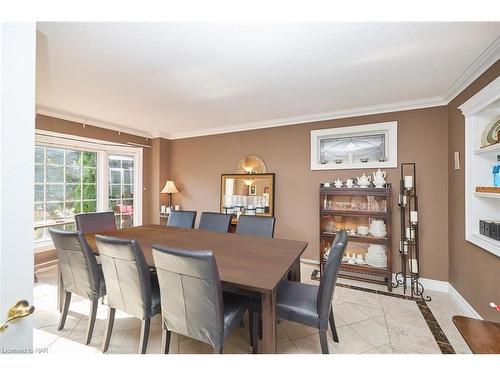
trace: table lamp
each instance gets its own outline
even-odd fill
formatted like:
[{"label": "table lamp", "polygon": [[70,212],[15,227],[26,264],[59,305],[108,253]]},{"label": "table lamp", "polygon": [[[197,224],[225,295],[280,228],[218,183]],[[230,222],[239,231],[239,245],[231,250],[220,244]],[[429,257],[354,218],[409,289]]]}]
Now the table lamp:
[{"label": "table lamp", "polygon": [[179,192],[174,182],[175,181],[170,181],[167,181],[165,185],[161,191],[161,193],[168,193],[169,195],[169,207],[172,207],[172,195],[173,193],[177,193]]}]

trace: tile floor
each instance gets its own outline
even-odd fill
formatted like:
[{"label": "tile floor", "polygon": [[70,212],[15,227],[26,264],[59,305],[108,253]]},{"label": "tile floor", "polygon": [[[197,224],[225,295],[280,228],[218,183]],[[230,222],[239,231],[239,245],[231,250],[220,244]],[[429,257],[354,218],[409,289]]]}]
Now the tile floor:
[{"label": "tile floor", "polygon": [[[334,343],[329,331],[329,338],[330,353],[356,354],[429,353],[442,353],[438,345],[415,301],[341,287],[337,287],[334,294],[333,304],[335,317],[340,343]],[[38,280],[34,289],[34,303],[36,310],[34,317],[34,348],[48,348],[48,354],[69,353],[98,354],[103,335],[107,309],[105,305],[100,304],[93,338],[90,345],[84,345],[84,340],[88,316],[89,302],[76,296],[73,297],[65,328],[61,331],[56,330],[59,316],[56,306],[56,267],[37,272]],[[278,324],[278,352],[284,354],[310,354],[321,353],[318,334],[315,329],[284,321]],[[453,315],[464,314],[446,293],[428,291],[433,300],[427,303],[456,353],[471,353],[453,324],[451,319]],[[139,338],[140,324],[138,320],[117,311],[114,329],[108,353],[136,353]],[[173,333],[170,349],[170,353],[213,353],[210,346]],[[238,328],[226,340],[224,353],[251,353],[247,328]],[[160,317],[153,318],[148,349],[148,353],[159,353],[161,338]],[[302,282],[317,283],[309,278],[314,267],[307,264],[302,264]],[[374,289],[385,290],[382,286],[338,279],[340,282]],[[401,293],[400,287],[393,292]]]}]

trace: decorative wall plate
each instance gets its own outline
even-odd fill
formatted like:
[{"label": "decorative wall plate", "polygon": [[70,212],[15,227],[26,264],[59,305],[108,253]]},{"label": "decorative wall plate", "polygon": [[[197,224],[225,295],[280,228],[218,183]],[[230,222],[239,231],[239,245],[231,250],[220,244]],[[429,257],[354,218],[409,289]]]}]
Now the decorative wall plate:
[{"label": "decorative wall plate", "polygon": [[498,116],[494,119],[486,126],[481,138],[481,143],[482,147],[486,147],[500,142],[499,138],[500,126],[500,116]]}]

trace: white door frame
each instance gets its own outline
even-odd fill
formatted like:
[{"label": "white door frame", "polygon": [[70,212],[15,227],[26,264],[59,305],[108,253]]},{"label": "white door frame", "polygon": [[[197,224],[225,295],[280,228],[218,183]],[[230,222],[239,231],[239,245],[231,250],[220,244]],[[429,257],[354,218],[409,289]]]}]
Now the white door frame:
[{"label": "white door frame", "polygon": [[[34,148],[35,108],[36,24],[32,23],[0,23],[0,325],[5,321],[9,307],[18,301],[24,299],[33,304],[34,259],[33,254],[33,220]],[[33,345],[33,325],[32,316],[9,325],[6,331],[0,334],[0,353],[31,353]]]}]

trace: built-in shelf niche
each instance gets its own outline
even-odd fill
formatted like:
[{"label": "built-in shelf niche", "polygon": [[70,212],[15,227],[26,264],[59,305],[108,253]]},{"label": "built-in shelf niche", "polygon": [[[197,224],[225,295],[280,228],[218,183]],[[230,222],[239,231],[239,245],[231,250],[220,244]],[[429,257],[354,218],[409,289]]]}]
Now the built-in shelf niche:
[{"label": "built-in shelf niche", "polygon": [[493,186],[492,167],[497,161],[497,155],[500,155],[500,144],[485,147],[481,147],[481,137],[484,130],[492,120],[500,115],[500,77],[499,77],[471,98],[460,107],[465,118],[465,236],[466,240],[500,257],[500,241],[494,240],[479,233],[479,220],[491,220],[500,221],[500,194],[475,191],[478,186],[484,187]]}]

